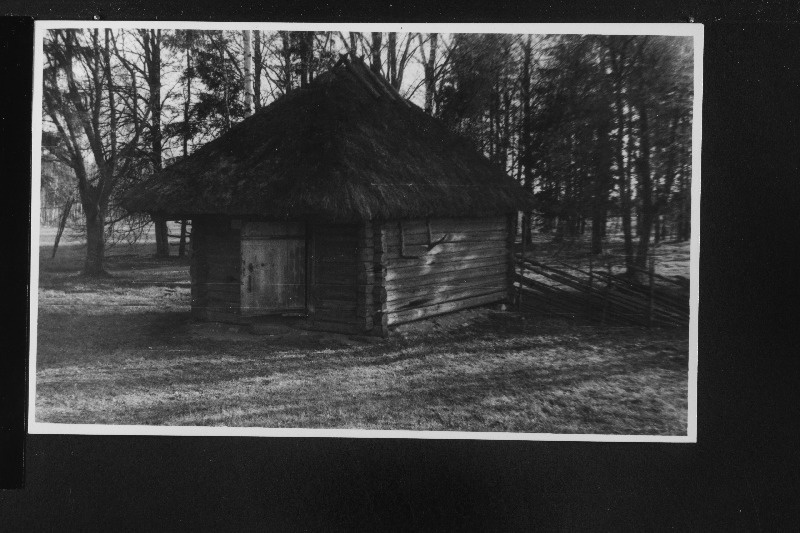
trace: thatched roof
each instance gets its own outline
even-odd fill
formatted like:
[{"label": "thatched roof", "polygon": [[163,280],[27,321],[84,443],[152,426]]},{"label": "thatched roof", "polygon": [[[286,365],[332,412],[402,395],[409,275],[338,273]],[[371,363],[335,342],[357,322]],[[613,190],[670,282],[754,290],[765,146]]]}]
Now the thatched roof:
[{"label": "thatched roof", "polygon": [[343,57],[333,69],[321,75],[305,88],[294,90],[252,115],[194,153],[157,174],[128,193],[122,203],[128,210],[158,213],[175,218],[204,214],[253,215],[287,219],[311,216],[329,220],[362,220],[441,216],[478,216],[511,212],[524,207],[530,197],[512,178],[477,152],[465,140],[449,131],[445,125],[402,98],[383,78],[372,73],[360,59],[349,60]]}]

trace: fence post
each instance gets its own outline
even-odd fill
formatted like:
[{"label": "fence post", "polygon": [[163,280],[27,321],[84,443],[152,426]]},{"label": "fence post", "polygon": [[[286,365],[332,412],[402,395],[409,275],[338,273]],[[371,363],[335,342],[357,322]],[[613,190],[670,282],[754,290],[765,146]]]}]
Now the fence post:
[{"label": "fence post", "polygon": [[[521,230],[521,248],[520,275],[521,278],[524,278],[525,270],[526,267],[525,262],[526,258],[525,254],[526,252],[526,248],[525,227],[523,226]],[[517,310],[520,311],[522,304],[522,284],[520,281],[519,285],[517,299]],[[523,215],[523,225],[525,222],[525,218]]]},{"label": "fence post", "polygon": [[601,325],[605,325],[608,303],[608,295],[611,289],[612,283],[612,270],[611,263],[610,259],[607,263],[607,269],[608,273],[607,280],[608,280],[604,291],[603,292],[603,303],[602,310]]}]

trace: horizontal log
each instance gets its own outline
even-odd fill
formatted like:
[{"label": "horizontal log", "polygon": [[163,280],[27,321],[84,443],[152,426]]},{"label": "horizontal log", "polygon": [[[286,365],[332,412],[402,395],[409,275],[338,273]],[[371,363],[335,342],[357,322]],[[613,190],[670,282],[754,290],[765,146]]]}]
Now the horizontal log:
[{"label": "horizontal log", "polygon": [[222,248],[212,248],[203,250],[200,256],[208,258],[230,258],[234,260],[240,260],[240,251],[238,247],[234,249],[227,250]]},{"label": "horizontal log", "polygon": [[335,283],[315,283],[312,287],[325,289],[329,288],[332,289],[336,289],[347,288],[350,292],[355,291],[361,293],[371,292],[373,288],[373,284],[357,284],[351,283],[347,284]]},{"label": "horizontal log", "polygon": [[342,286],[344,285],[329,285],[315,285],[311,290],[313,297],[318,300],[355,300],[360,294],[364,294],[365,290],[352,285]]},{"label": "horizontal log", "polygon": [[221,267],[214,265],[209,265],[206,271],[207,279],[210,282],[230,282],[239,281],[241,274],[241,272],[238,266],[234,268],[230,267]]},{"label": "horizontal log", "polygon": [[506,274],[502,273],[487,277],[486,276],[474,278],[469,283],[459,282],[439,285],[434,291],[430,286],[410,286],[394,289],[390,292],[386,291],[386,302],[397,304],[397,302],[401,302],[422,297],[428,297],[440,292],[449,293],[460,291],[479,290],[486,287],[493,287],[499,290],[506,288]]},{"label": "horizontal log", "polygon": [[454,301],[470,297],[475,297],[487,294],[499,292],[506,292],[506,288],[504,284],[500,283],[482,285],[452,288],[450,289],[433,291],[426,294],[397,299],[387,303],[388,312],[395,312],[410,309],[425,307],[432,305]]},{"label": "horizontal log", "polygon": [[234,267],[230,266],[209,265],[205,271],[209,282],[238,282],[242,277],[241,269],[237,266]]},{"label": "horizontal log", "polygon": [[488,271],[502,270],[506,270],[506,258],[503,256],[491,256],[484,259],[480,259],[468,261],[455,261],[442,264],[421,265],[397,268],[390,266],[387,270],[385,277],[386,281],[402,279],[423,277],[429,275],[452,272],[465,271],[470,269],[490,267]]},{"label": "horizontal log", "polygon": [[232,294],[237,296],[237,298],[240,296],[242,287],[238,284],[235,285],[231,284],[207,284],[205,289],[208,294]]},{"label": "horizontal log", "polygon": [[393,291],[399,288],[425,286],[430,286],[434,288],[438,286],[451,285],[458,283],[467,283],[476,278],[486,277],[506,273],[505,264],[496,264],[459,270],[450,272],[434,273],[408,278],[385,280],[384,283],[387,291]]},{"label": "horizontal log", "polygon": [[346,224],[328,223],[323,224],[318,224],[313,227],[314,231],[318,233],[326,233],[349,232],[357,232],[361,228],[361,224],[350,223]]},{"label": "horizontal log", "polygon": [[326,261],[317,263],[316,268],[317,275],[335,275],[350,274],[355,276],[359,272],[372,272],[374,269],[374,261],[363,261],[337,262],[333,261],[329,262]]},{"label": "horizontal log", "polygon": [[491,257],[502,257],[507,263],[508,257],[507,252],[501,249],[488,249],[466,252],[459,252],[428,255],[417,258],[392,258],[388,260],[387,265],[390,268],[400,268],[425,265],[442,264],[453,262],[469,263],[476,260],[485,259]]},{"label": "horizontal log", "polygon": [[355,314],[359,307],[356,299],[348,300],[339,300],[325,299],[315,301],[315,310],[318,312],[326,312],[346,314]]},{"label": "horizontal log", "polygon": [[368,285],[374,283],[375,277],[372,264],[363,263],[354,268],[349,266],[338,269],[333,269],[317,270],[315,274],[316,284],[331,285]]},{"label": "horizontal log", "polygon": [[242,264],[241,258],[237,256],[212,256],[210,257],[206,257],[204,261],[206,265],[221,266],[230,266],[236,268],[240,268]]},{"label": "horizontal log", "polygon": [[316,232],[314,235],[314,239],[316,244],[325,243],[334,243],[344,245],[352,244],[357,245],[359,241],[359,236],[356,230],[353,230],[349,232]]},{"label": "horizontal log", "polygon": [[319,258],[338,255],[343,256],[350,256],[355,257],[358,253],[360,249],[358,245],[354,243],[317,242],[313,248],[313,255]]},{"label": "horizontal log", "polygon": [[240,245],[238,241],[230,241],[224,240],[210,239],[202,243],[202,247],[201,250],[205,250],[207,254],[238,255],[240,249]]},{"label": "horizontal log", "polygon": [[317,313],[327,313],[338,314],[344,316],[356,316],[363,317],[371,315],[374,311],[371,305],[367,305],[366,299],[355,299],[351,300],[319,300],[315,302],[314,308]]},{"label": "horizontal log", "polygon": [[315,258],[314,262],[318,265],[338,264],[345,265],[353,265],[358,262],[358,255],[356,254],[342,253],[344,254],[318,254]]},{"label": "horizontal log", "polygon": [[351,334],[360,334],[366,332],[366,323],[363,324],[359,323],[342,323],[319,320],[313,320],[309,325],[309,329],[336,333]]},{"label": "horizontal log", "polygon": [[[491,218],[478,218],[474,219],[462,218],[434,219],[430,219],[430,223],[431,231],[435,233],[454,233],[464,231],[506,230],[506,221],[504,217],[493,217]],[[422,219],[416,219],[408,221],[393,221],[386,224],[387,230],[393,230],[398,231],[402,225],[403,232],[419,233],[428,231],[428,225],[426,220]]]},{"label": "horizontal log", "polygon": [[[490,241],[486,242],[458,242],[442,243],[430,248],[426,245],[410,245],[402,247],[402,255],[409,256],[421,256],[459,252],[466,253],[487,249],[507,251],[506,246],[504,241]],[[401,257],[401,248],[399,243],[390,242],[387,253],[388,257],[392,258]]]},{"label": "horizontal log", "polygon": [[305,224],[301,222],[272,221],[268,222],[254,221],[249,221],[242,224],[241,232],[242,238],[254,237],[256,238],[260,237],[281,236],[293,235],[303,237],[305,233]]},{"label": "horizontal log", "polygon": [[316,320],[334,323],[352,324],[356,324],[360,322],[360,318],[356,315],[355,310],[346,312],[335,310],[316,308],[314,314],[315,321]]},{"label": "horizontal log", "polygon": [[388,313],[388,324],[391,325],[403,323],[473,307],[504,300],[506,295],[505,290],[483,295],[461,299],[424,307]]},{"label": "horizontal log", "polygon": [[239,287],[234,288],[220,287],[209,287],[206,293],[207,297],[213,298],[224,299],[232,301],[239,301],[241,297],[241,291]]},{"label": "horizontal log", "polygon": [[[473,242],[502,241],[506,246],[506,231],[494,230],[492,231],[470,232],[446,233],[444,232],[432,233],[430,241],[435,242]],[[423,245],[429,245],[428,233],[421,233],[411,234],[402,232],[404,246]],[[399,245],[400,239],[400,232],[387,232],[387,238],[390,245]]]},{"label": "horizontal log", "polygon": [[339,237],[331,236],[317,236],[314,241],[315,248],[331,248],[354,249],[358,248],[360,246],[358,238],[355,236],[343,236]]},{"label": "horizontal log", "polygon": [[357,270],[356,263],[318,263],[316,266],[316,273],[317,279],[321,279],[327,276],[338,276],[349,275],[354,277]]},{"label": "horizontal log", "polygon": [[324,276],[318,275],[316,276],[315,285],[342,286],[354,287],[361,284],[354,272],[349,272],[345,275],[334,275],[330,273]]},{"label": "horizontal log", "polygon": [[332,249],[330,250],[316,250],[313,256],[313,262],[318,264],[323,263],[351,263],[359,261],[359,255],[356,251],[337,249]]}]

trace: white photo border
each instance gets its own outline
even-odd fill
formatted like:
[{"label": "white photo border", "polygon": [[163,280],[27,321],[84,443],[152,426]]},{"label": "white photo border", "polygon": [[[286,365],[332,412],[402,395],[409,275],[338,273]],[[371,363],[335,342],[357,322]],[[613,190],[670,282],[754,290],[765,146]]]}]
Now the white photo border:
[{"label": "white photo border", "polygon": [[[156,21],[39,21],[35,21],[33,86],[30,275],[28,434],[37,434],[207,436],[244,437],[301,437],[506,440],[547,441],[689,443],[697,443],[698,316],[699,306],[700,212],[704,29],[701,24],[677,23],[521,23],[499,24],[468,23],[294,23]],[[40,205],[43,59],[43,39],[47,29],[112,28],[192,29],[321,31],[325,30],[466,33],[646,35],[688,36],[693,38],[694,97],[693,103],[692,144],[689,353],[688,374],[687,434],[674,436],[648,435],[576,434],[443,431],[229,427],[203,426],[166,426],[50,423],[37,422],[35,414],[38,317]]]}]

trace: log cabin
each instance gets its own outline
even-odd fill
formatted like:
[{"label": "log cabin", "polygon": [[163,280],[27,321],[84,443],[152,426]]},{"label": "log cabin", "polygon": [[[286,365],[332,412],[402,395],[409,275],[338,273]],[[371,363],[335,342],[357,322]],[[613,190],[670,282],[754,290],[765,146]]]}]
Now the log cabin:
[{"label": "log cabin", "polygon": [[385,336],[394,325],[477,306],[507,301],[513,290],[513,241],[518,210],[530,207],[531,196],[519,184],[441,122],[401,96],[384,78],[370,70],[361,59],[342,56],[336,65],[303,88],[292,90],[186,157],[131,189],[122,202],[129,211],[154,213],[172,220],[191,219],[191,310],[196,319],[235,322],[263,316],[299,316],[316,330]]}]

